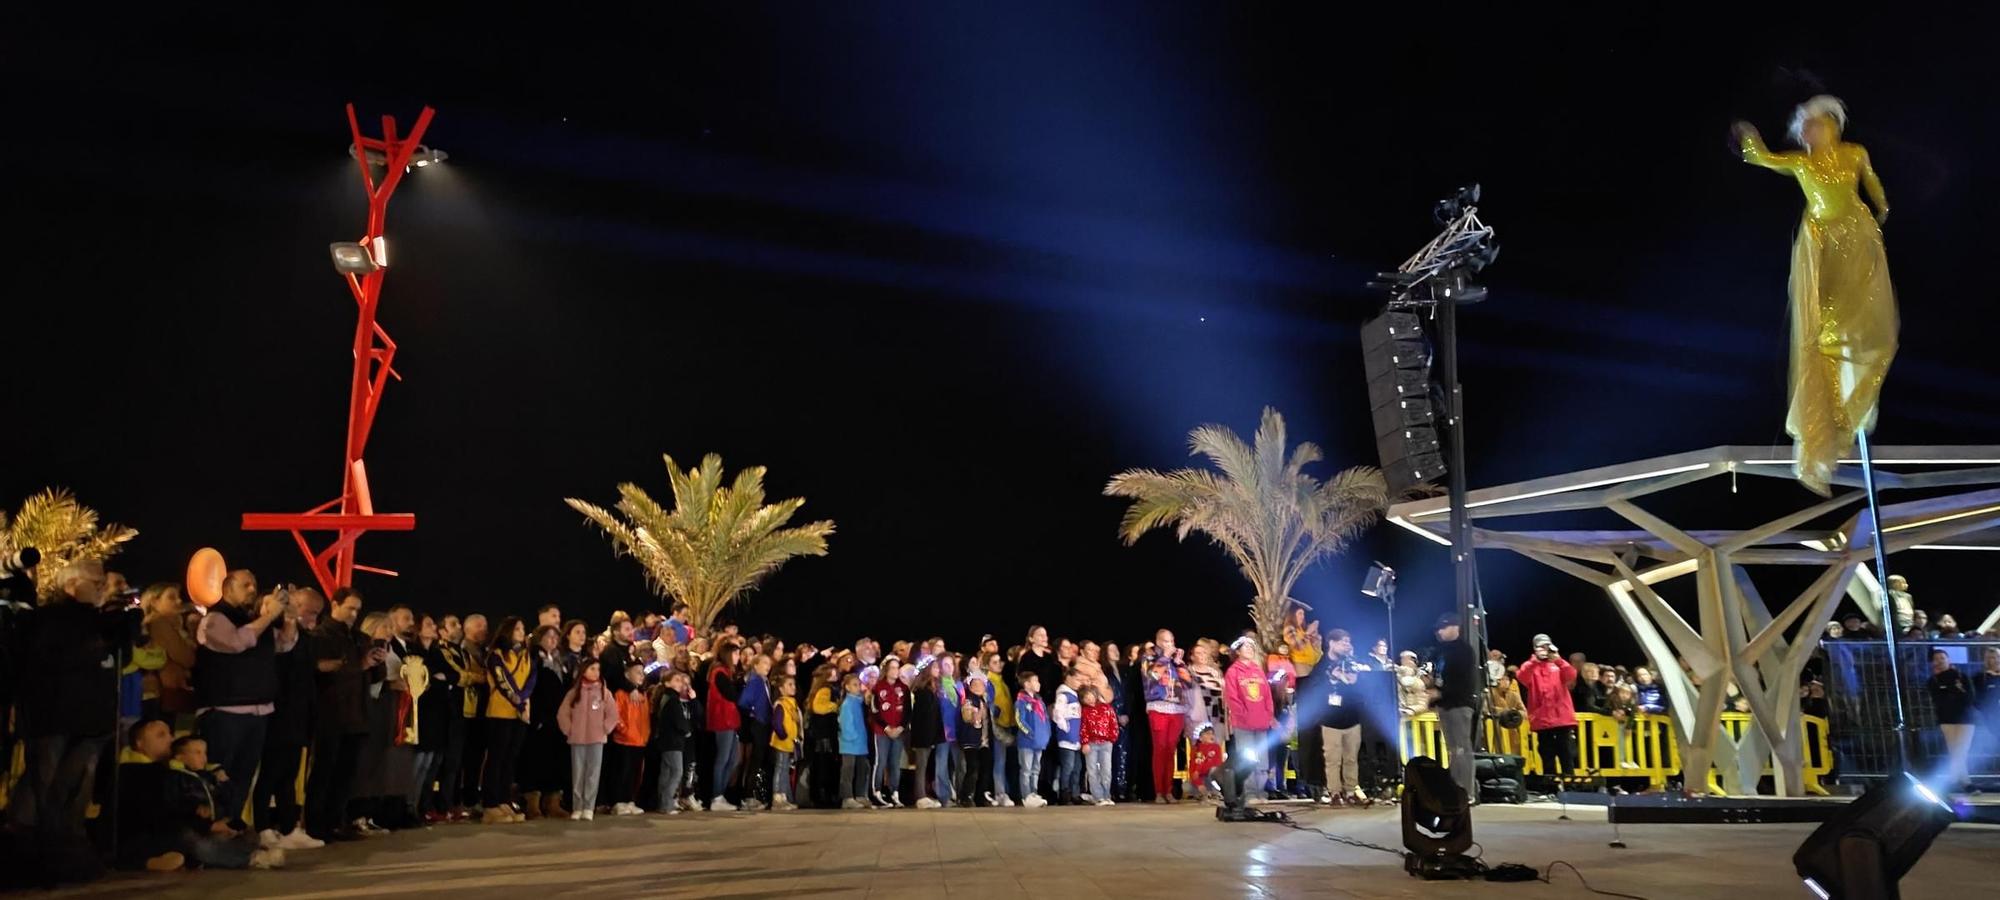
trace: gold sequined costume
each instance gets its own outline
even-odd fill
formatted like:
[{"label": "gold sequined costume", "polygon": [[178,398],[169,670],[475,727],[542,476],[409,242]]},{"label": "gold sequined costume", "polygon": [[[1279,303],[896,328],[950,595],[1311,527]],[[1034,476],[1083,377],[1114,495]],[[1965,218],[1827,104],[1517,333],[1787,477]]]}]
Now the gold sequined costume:
[{"label": "gold sequined costume", "polygon": [[1857,192],[1864,187],[1879,213],[1886,216],[1887,200],[1863,146],[1838,141],[1804,152],[1770,152],[1753,130],[1741,135],[1742,157],[1750,163],[1795,176],[1808,201],[1793,248],[1790,283],[1792,332],[1789,409],[1786,428],[1797,444],[1795,470],[1800,483],[1825,496],[1838,460],[1852,448],[1857,431],[1873,427],[1880,390],[1898,346],[1898,317],[1880,226]]}]

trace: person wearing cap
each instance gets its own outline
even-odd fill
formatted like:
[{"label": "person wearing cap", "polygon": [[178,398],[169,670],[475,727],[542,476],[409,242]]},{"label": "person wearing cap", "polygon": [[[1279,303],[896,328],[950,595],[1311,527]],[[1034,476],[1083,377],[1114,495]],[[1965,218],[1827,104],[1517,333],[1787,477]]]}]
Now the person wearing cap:
[{"label": "person wearing cap", "polygon": [[1576,718],[1571,689],[1579,677],[1576,669],[1562,657],[1547,634],[1536,634],[1533,639],[1533,656],[1521,665],[1518,674],[1522,695],[1528,711],[1530,728],[1535,732],[1544,776],[1572,773],[1576,765]]},{"label": "person wearing cap", "polygon": [[1480,665],[1470,645],[1462,639],[1460,618],[1452,612],[1439,615],[1434,625],[1434,633],[1438,641],[1433,658],[1433,675],[1440,686],[1439,717],[1444,733],[1449,771],[1453,781],[1465,791],[1469,802],[1477,803],[1478,795],[1474,779],[1473,720],[1481,691],[1484,667]]}]

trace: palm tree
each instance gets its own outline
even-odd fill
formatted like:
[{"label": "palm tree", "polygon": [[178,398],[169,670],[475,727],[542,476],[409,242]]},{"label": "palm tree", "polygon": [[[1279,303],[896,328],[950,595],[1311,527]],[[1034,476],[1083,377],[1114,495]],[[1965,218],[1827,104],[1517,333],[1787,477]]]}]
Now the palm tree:
[{"label": "palm tree", "polygon": [[831,520],[785,528],[805,499],[797,497],[766,506],[762,466],[739,471],[732,484],[724,485],[721,456],[709,453],[696,469],[682,471],[670,456],[664,457],[673,494],[673,509],[663,508],[642,489],[631,483],[620,484],[616,513],[571,497],[565,502],[607,533],[617,555],[629,555],[640,563],[649,586],[661,596],[688,603],[693,630],[706,631],[722,610],[793,556],[827,554],[826,537],[835,530]]},{"label": "palm tree", "polygon": [[1205,425],[1189,432],[1191,455],[1207,456],[1214,469],[1187,468],[1165,473],[1147,469],[1131,469],[1112,478],[1104,493],[1132,500],[1121,521],[1121,535],[1128,546],[1156,527],[1175,527],[1179,539],[1197,531],[1216,543],[1235,561],[1256,592],[1248,609],[1265,647],[1277,647],[1291,590],[1305,570],[1321,558],[1338,553],[1380,518],[1388,504],[1388,489],[1383,473],[1372,467],[1352,467],[1322,482],[1302,470],[1324,458],[1319,446],[1301,442],[1287,457],[1285,423],[1279,411],[1266,407],[1252,447],[1226,426]]},{"label": "palm tree", "polygon": [[0,510],[0,554],[11,556],[17,550],[31,547],[40,551],[41,559],[32,575],[37,587],[38,602],[45,602],[55,597],[59,590],[56,575],[71,563],[103,560],[118,552],[122,544],[138,536],[135,529],[113,523],[99,525],[96,511],[79,503],[67,489],[49,488],[27,499],[9,522],[4,510]]}]

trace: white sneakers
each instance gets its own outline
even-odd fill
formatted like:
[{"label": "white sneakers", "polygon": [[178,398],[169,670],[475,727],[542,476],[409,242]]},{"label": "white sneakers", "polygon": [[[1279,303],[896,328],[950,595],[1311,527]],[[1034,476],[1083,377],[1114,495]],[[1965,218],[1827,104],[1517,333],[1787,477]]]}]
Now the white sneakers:
[{"label": "white sneakers", "polygon": [[1021,806],[1028,808],[1042,808],[1048,805],[1047,801],[1037,793],[1032,793],[1023,799]]},{"label": "white sneakers", "polygon": [[273,829],[266,828],[259,833],[259,849],[277,849],[283,837]]},{"label": "white sneakers", "polygon": [[594,816],[595,812],[594,808],[588,808],[581,810],[582,820],[585,821],[594,821]]},{"label": "white sneakers", "polygon": [[711,801],[709,807],[709,811],[730,812],[737,811],[738,807],[728,802],[724,797],[718,796]]},{"label": "white sneakers", "polygon": [[285,851],[275,848],[267,848],[254,851],[249,861],[249,867],[257,869],[271,869],[284,867],[285,861]]},{"label": "white sneakers", "polygon": [[990,806],[995,806],[999,805],[992,792],[988,791],[983,793],[983,798],[986,804]]},{"label": "white sneakers", "polygon": [[769,808],[774,811],[785,811],[796,810],[798,807],[782,795],[776,795]]},{"label": "white sneakers", "polygon": [[576,810],[571,812],[570,819],[573,821],[583,821],[583,810]]},{"label": "white sneakers", "polygon": [[742,811],[760,811],[766,809],[765,804],[754,798],[747,798],[741,806]]},{"label": "white sneakers", "polygon": [[1095,801],[1095,805],[1101,807],[1110,806],[1114,806],[1117,804],[1112,800],[1107,798]]},{"label": "white sneakers", "polygon": [[923,797],[918,800],[915,805],[917,809],[937,809],[942,808],[942,804],[938,801],[929,797]]},{"label": "white sneakers", "polygon": [[632,816],[641,815],[643,811],[635,804],[630,802],[622,802],[614,805],[613,812],[614,816]]},{"label": "white sneakers", "polygon": [[1016,805],[1010,796],[1006,794],[1002,794],[998,799],[997,806],[1004,808],[1010,808]]},{"label": "white sneakers", "polygon": [[325,846],[325,842],[313,837],[301,826],[297,826],[290,832],[282,836],[276,845],[277,849],[289,851],[318,849]]},{"label": "white sneakers", "polygon": [[901,801],[899,792],[889,794],[889,802],[892,807],[897,808],[904,808],[905,804]]},{"label": "white sneakers", "polygon": [[702,807],[692,796],[682,796],[678,802],[678,809],[691,812],[696,812],[701,811]]},{"label": "white sneakers", "polygon": [[864,809],[869,808],[867,804],[859,798],[850,797],[841,802],[841,808],[845,810],[851,810]]}]

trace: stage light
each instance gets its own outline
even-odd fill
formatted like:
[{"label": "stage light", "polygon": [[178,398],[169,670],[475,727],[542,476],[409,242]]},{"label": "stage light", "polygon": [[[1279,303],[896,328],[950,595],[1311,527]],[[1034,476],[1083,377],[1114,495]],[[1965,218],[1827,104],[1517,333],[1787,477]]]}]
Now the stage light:
[{"label": "stage light", "polygon": [[1381,598],[1393,593],[1396,574],[1394,569],[1377,562],[1372,565],[1364,578],[1361,589],[1363,595]]},{"label": "stage light", "polygon": [[1463,855],[1474,844],[1470,809],[1465,792],[1433,758],[1418,756],[1411,759],[1405,766],[1401,816],[1406,872],[1426,879],[1467,877],[1468,870],[1477,868]]},{"label": "stage light", "polygon": [[330,253],[336,270],[345,275],[365,275],[379,270],[382,266],[363,244],[352,242],[336,242],[330,245]]},{"label": "stage light", "polygon": [[1848,900],[1879,900],[1898,896],[1897,884],[1936,839],[1957,817],[1955,811],[1917,778],[1905,773],[1885,780],[1823,823],[1800,846],[1792,858],[1797,872],[1809,888],[1822,898]]}]

